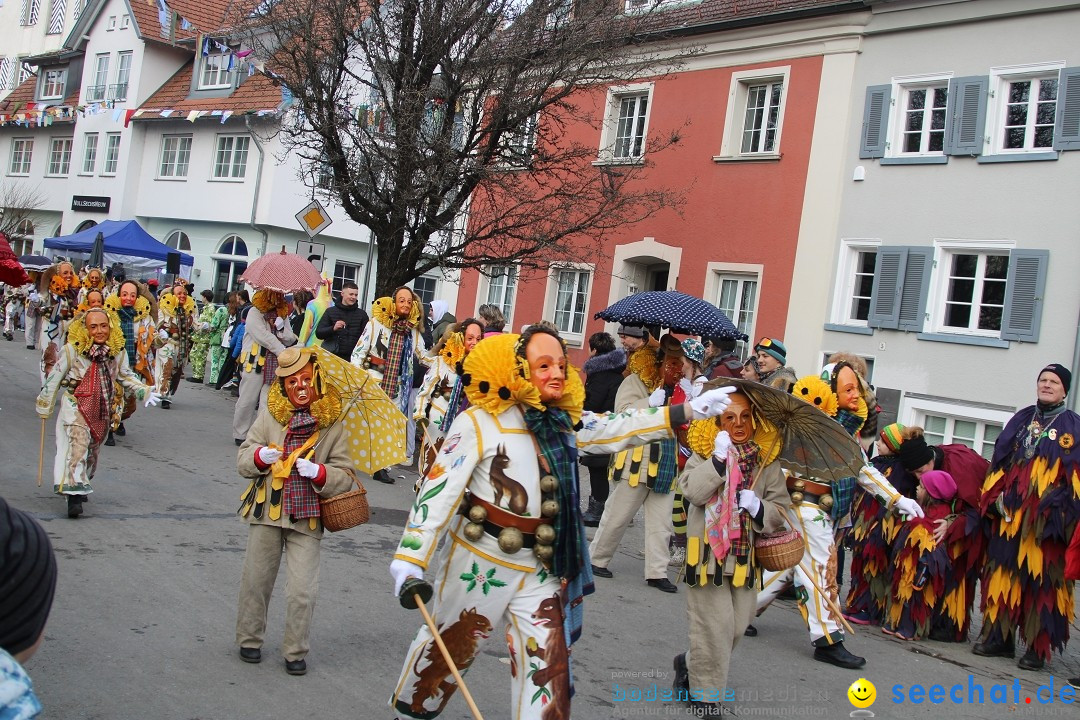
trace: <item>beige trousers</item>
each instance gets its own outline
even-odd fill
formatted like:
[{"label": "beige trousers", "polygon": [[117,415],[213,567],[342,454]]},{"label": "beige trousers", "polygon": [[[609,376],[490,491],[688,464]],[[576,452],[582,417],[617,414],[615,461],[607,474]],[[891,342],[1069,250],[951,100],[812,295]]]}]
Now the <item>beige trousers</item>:
[{"label": "beige trousers", "polygon": [[756,603],[757,593],[754,586],[735,587],[730,584],[731,576],[724,578],[725,585],[715,586],[710,583],[687,589],[687,605],[689,648],[686,659],[691,689],[720,690],[719,700],[725,699],[725,691],[732,653],[750,622]]},{"label": "beige trousers", "polygon": [[293,530],[269,525],[251,524],[243,568],[239,598],[236,636],[239,647],[260,648],[263,643],[268,606],[277,575],[283,550],[286,562],[286,622],[282,649],[285,660],[290,661],[304,658],[309,650],[309,632],[318,588],[320,539]]},{"label": "beige trousers", "polygon": [[606,502],[599,526],[589,549],[592,565],[607,568],[630,522],[639,508],[645,507],[645,579],[666,579],[669,558],[668,543],[672,531],[672,496],[668,494],[658,494],[653,492],[643,483],[631,487],[624,479],[614,483],[614,488]]},{"label": "beige trousers", "polygon": [[239,388],[239,396],[234,410],[233,427],[233,438],[242,440],[246,439],[248,431],[255,420],[259,407],[264,406],[267,400],[269,386],[263,383],[263,377],[261,372],[242,372]]}]

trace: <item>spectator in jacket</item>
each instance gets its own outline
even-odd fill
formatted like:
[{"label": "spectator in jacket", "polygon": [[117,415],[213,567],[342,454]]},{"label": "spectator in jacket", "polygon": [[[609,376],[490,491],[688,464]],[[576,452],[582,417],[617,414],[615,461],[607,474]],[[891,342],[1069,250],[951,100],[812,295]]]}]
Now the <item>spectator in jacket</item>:
[{"label": "spectator in jacket", "polygon": [[485,338],[503,333],[506,321],[504,314],[498,306],[491,304],[483,304],[478,309],[478,313],[485,326]]},{"label": "spectator in jacket", "polygon": [[436,341],[442,338],[447,328],[457,323],[456,317],[449,312],[449,304],[446,300],[432,300],[430,307],[431,308],[429,316],[433,327],[432,334],[432,339]]},{"label": "spectator in jacket", "polygon": [[703,336],[701,341],[705,351],[704,373],[709,380],[725,377],[737,378],[742,377],[742,362],[736,353],[737,341],[724,339],[717,337]]},{"label": "spectator in jacket", "polygon": [[347,361],[351,359],[353,350],[368,323],[368,315],[358,306],[358,286],[349,280],[342,285],[339,302],[327,309],[320,320],[316,330],[316,337],[323,341],[322,347]]},{"label": "spectator in jacket", "polygon": [[[583,369],[586,375],[584,409],[597,413],[613,411],[616,396],[627,364],[626,353],[620,348],[616,348],[614,340],[609,333],[599,332],[589,337],[590,358],[585,362]],[[588,468],[591,491],[587,511],[582,515],[585,526],[598,527],[609,492],[608,473],[609,455],[583,455],[579,463]]]}]

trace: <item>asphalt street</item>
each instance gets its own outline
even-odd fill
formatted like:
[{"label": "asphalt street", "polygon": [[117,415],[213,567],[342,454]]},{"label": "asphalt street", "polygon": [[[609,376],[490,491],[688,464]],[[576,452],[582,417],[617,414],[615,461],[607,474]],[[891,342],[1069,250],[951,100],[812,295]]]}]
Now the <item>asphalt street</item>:
[{"label": "asphalt street", "polygon": [[[400,468],[395,486],[366,481],[373,516],[369,524],[324,538],[319,592],[306,677],[287,676],[280,653],[284,607],[282,571],[272,602],[263,662],[253,666],[239,661],[234,639],[236,602],[247,527],[235,514],[245,482],[237,475],[230,426],[234,400],[227,394],[185,381],[171,409],[140,408],[115,448],[103,447],[92,496],[81,519],[67,519],[64,501],[51,494],[54,420],[47,422],[44,487],[35,487],[41,423],[33,410],[38,386],[37,355],[17,342],[0,342],[0,495],[44,523],[60,561],[58,589],[43,646],[26,665],[49,718],[221,720],[302,717],[392,718],[386,703],[421,615],[399,606],[387,568],[410,506],[414,475]],[[1053,680],[1056,694],[1067,677],[1080,675],[1080,646],[1071,647],[1041,672],[1020,671],[1013,661],[975,657],[967,644],[898,641],[873,628],[859,628],[846,646],[869,659],[863,671],[845,670],[814,661],[806,629],[793,603],[780,601],[754,622],[761,633],[738,644],[729,679],[740,717],[850,717],[849,685],[863,676],[877,687],[877,701],[869,708],[877,718],[942,717],[973,718],[1075,716],[1077,708],[1039,702],[1038,687]],[[685,586],[672,596],[646,586],[642,574],[642,522],[631,527],[611,567],[614,579],[597,579],[597,593],[587,599],[584,636],[573,648],[575,718],[688,717],[682,705],[650,699],[652,690],[671,687],[673,657],[686,646]],[[509,671],[497,621],[495,631],[465,678],[486,719],[508,717]],[[937,683],[944,687],[944,703],[906,700],[914,685],[928,690]],[[442,717],[457,720],[471,717],[463,699],[454,697]],[[995,704],[994,684],[1007,686],[1006,702]],[[897,704],[894,686],[900,686],[904,702]]]}]

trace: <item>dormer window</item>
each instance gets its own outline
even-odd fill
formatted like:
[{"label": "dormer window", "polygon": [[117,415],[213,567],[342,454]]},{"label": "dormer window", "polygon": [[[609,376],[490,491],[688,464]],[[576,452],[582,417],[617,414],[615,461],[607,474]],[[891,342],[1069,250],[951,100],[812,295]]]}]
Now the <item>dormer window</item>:
[{"label": "dormer window", "polygon": [[40,82],[39,97],[42,100],[57,99],[62,99],[65,91],[67,67],[57,69],[47,69],[42,73]]},{"label": "dormer window", "polygon": [[217,52],[202,56],[202,70],[198,89],[203,90],[227,88],[231,87],[230,54]]}]

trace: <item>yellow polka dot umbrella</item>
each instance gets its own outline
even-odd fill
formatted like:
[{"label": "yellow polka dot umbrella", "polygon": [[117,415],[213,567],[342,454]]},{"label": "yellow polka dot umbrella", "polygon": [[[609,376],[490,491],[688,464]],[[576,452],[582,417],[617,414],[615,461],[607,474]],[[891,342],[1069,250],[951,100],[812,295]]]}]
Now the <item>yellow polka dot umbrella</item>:
[{"label": "yellow polka dot umbrella", "polygon": [[337,422],[344,422],[351,456],[356,470],[368,474],[406,460],[406,418],[385,393],[377,381],[364,370],[319,347],[311,347],[321,371],[329,382],[339,390],[342,398],[342,413]]}]

